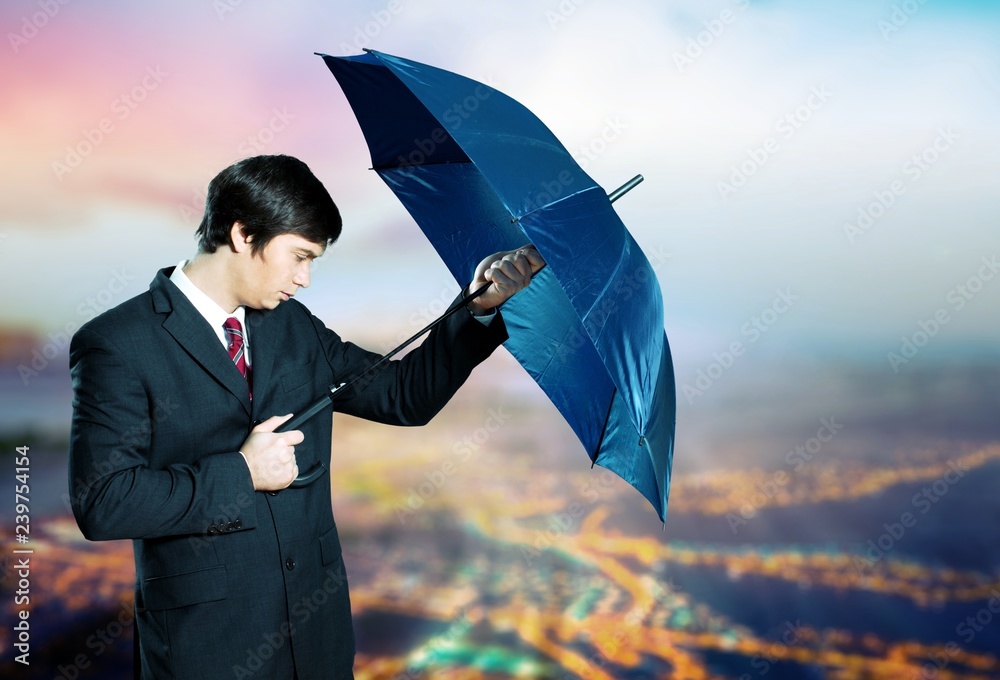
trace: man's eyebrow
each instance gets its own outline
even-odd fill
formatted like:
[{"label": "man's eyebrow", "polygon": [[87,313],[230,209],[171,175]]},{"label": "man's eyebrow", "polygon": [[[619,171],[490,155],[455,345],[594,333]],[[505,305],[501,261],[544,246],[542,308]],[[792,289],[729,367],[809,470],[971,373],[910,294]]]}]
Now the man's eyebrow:
[{"label": "man's eyebrow", "polygon": [[313,259],[315,259],[322,256],[322,252],[317,253],[304,247],[300,247],[296,250],[302,254]]}]

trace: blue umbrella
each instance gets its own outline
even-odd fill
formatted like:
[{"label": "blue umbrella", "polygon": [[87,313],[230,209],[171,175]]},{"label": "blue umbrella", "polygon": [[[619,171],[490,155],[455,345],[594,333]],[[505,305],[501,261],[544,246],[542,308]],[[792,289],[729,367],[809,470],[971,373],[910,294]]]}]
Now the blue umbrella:
[{"label": "blue umbrella", "polygon": [[454,276],[462,284],[470,280],[479,261],[492,252],[517,249],[530,241],[545,258],[548,266],[535,276],[532,285],[505,303],[503,314],[510,336],[505,345],[556,406],[596,464],[613,471],[643,494],[665,521],[672,462],[676,404],[672,363],[664,329],[662,296],[652,267],[613,209],[608,194],[586,174],[542,122],[521,104],[487,85],[438,68],[373,51],[342,58],[321,55],[343,89],[363,130],[375,169],[414,218]]}]

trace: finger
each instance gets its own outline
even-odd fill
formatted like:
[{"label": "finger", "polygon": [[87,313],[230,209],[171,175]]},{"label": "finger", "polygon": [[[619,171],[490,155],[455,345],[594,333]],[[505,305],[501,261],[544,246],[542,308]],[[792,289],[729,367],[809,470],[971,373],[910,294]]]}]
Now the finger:
[{"label": "finger", "polygon": [[495,271],[499,271],[503,273],[511,283],[519,287],[523,287],[530,279],[530,272],[519,269],[513,261],[505,260],[499,264]]},{"label": "finger", "polygon": [[272,432],[279,426],[293,417],[292,413],[281,416],[272,416],[254,427],[252,431],[259,432]]},{"label": "finger", "polygon": [[301,430],[294,430],[282,433],[286,444],[291,445],[296,445],[304,441],[304,435]]},{"label": "finger", "polygon": [[495,269],[492,274],[491,281],[496,289],[498,291],[502,294],[508,296],[520,287],[500,269]]},{"label": "finger", "polygon": [[517,262],[519,269],[524,273],[526,277],[530,279],[536,269],[526,253],[522,253],[518,259]]},{"label": "finger", "polygon": [[481,261],[476,270],[479,277],[483,276],[488,269],[497,261],[502,258],[505,253],[503,252],[499,252],[490,255]]},{"label": "finger", "polygon": [[510,255],[505,257],[504,260],[512,264],[526,281],[531,276],[531,266],[524,254],[520,251],[516,251]]},{"label": "finger", "polygon": [[530,264],[532,273],[536,272],[547,263],[544,258],[533,244],[528,244],[517,250],[517,252],[525,257]]},{"label": "finger", "polygon": [[546,261],[539,251],[533,247],[526,250],[525,255],[531,264],[533,272],[536,272],[541,268],[546,265]]}]

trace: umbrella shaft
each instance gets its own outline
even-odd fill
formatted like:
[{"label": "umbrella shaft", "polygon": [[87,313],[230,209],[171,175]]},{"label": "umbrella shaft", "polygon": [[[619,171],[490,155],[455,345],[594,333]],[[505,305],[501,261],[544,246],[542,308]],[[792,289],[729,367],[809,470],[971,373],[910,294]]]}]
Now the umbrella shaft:
[{"label": "umbrella shaft", "polygon": [[609,194],[608,197],[611,203],[613,203],[619,198],[643,181],[644,178],[640,173],[630,180]]},{"label": "umbrella shaft", "polygon": [[[488,282],[476,290],[466,295],[436,319],[376,361],[366,369],[345,382],[338,385],[331,385],[328,392],[318,399],[306,410],[289,421],[276,428],[275,432],[284,432],[296,429],[308,420],[331,405],[336,395],[340,390],[353,386],[357,383],[362,383],[359,387],[363,386],[365,378],[370,382],[389,361],[395,355],[473,300],[484,294],[492,284]],[[546,266],[544,265],[532,274],[532,278]]]}]

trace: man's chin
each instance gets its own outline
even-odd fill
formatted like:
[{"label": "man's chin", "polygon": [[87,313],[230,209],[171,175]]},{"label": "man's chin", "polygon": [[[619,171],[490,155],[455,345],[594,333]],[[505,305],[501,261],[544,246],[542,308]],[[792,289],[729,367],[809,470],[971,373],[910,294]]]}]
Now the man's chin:
[{"label": "man's chin", "polygon": [[262,310],[272,310],[281,304],[282,300],[280,299],[270,299],[268,300],[263,300],[257,305],[254,308]]}]

